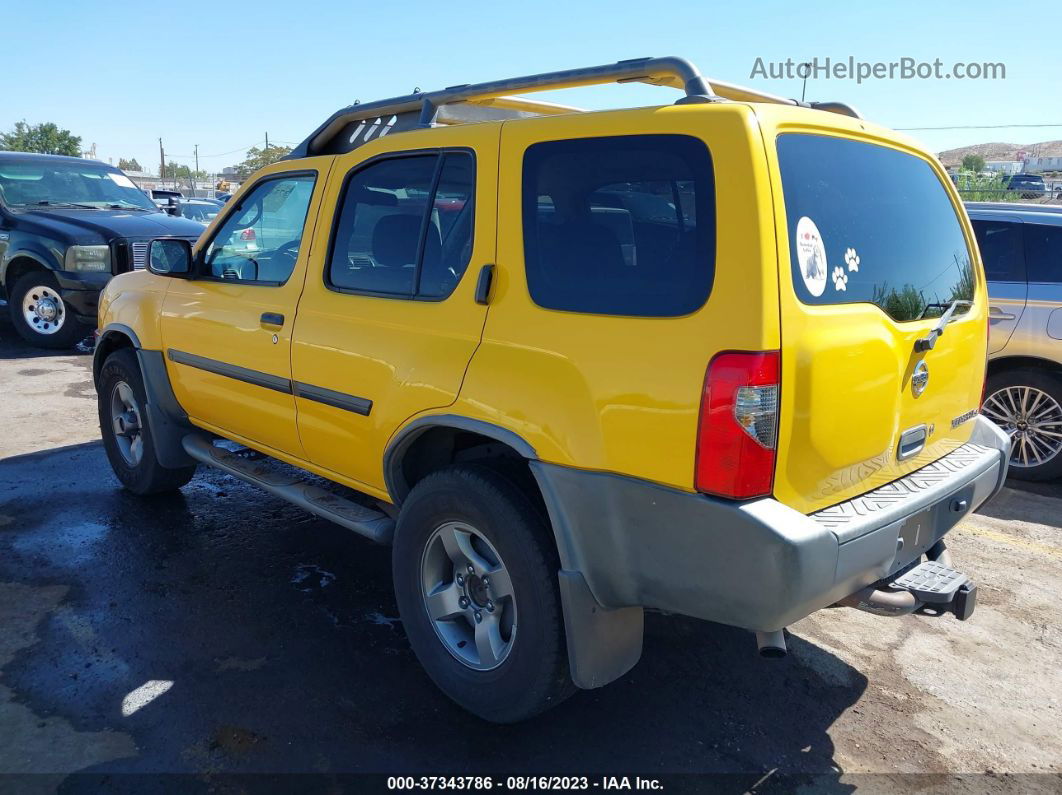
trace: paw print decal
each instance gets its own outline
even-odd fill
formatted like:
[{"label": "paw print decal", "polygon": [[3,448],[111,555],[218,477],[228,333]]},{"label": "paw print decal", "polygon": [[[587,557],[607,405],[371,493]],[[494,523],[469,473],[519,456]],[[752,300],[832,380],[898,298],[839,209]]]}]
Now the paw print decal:
[{"label": "paw print decal", "polygon": [[836,291],[846,291],[846,286],[848,279],[848,277],[843,267],[838,266],[833,269],[832,277]]},{"label": "paw print decal", "polygon": [[844,258],[850,272],[858,272],[859,270],[860,259],[855,249],[853,248],[848,248],[845,253]]}]

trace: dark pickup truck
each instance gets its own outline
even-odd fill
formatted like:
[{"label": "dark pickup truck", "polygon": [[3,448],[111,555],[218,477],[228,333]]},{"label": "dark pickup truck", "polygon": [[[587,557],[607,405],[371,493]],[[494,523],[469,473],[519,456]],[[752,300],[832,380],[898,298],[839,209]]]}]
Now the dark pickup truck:
[{"label": "dark pickup truck", "polygon": [[72,157],[0,151],[0,297],[7,299],[15,330],[30,343],[45,348],[69,348],[85,336],[96,326],[98,294],[113,275],[144,267],[149,240],[159,237],[174,237],[195,240],[203,230],[202,224],[164,213],[118,169],[96,161]]}]

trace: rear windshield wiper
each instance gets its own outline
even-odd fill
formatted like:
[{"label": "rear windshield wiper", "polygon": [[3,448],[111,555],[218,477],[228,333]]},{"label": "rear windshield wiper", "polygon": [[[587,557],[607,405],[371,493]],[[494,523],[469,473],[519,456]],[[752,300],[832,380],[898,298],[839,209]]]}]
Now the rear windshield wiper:
[{"label": "rear windshield wiper", "polygon": [[940,318],[938,323],[927,336],[917,339],[914,347],[916,352],[923,352],[933,349],[938,338],[943,335],[946,327],[957,309],[961,306],[972,306],[972,301],[965,299],[956,299],[947,304],[939,303],[933,303],[927,304],[926,309],[933,307],[946,308]]}]

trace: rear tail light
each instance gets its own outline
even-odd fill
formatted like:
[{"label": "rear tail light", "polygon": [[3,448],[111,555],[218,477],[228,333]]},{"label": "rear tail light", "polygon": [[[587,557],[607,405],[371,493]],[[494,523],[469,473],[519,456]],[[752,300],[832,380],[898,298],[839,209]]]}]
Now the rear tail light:
[{"label": "rear tail light", "polygon": [[245,228],[240,234],[240,239],[245,241],[250,240],[255,240],[256,236],[255,232],[253,228]]},{"label": "rear tail light", "polygon": [[767,495],[772,489],[776,457],[779,404],[779,353],[775,351],[759,352],[731,352],[718,355],[710,363],[706,375],[700,413],[695,468],[695,485],[698,491],[730,498],[741,499]]}]

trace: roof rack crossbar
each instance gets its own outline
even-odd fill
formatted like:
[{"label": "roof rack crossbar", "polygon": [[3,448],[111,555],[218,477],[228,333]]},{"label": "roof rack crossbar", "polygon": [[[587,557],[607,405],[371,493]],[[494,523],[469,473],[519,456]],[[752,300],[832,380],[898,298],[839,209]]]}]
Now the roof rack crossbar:
[{"label": "roof rack crossbar", "polygon": [[[508,95],[612,83],[641,82],[675,88],[686,93],[677,103],[725,101],[764,102],[819,108],[860,118],[855,110],[841,103],[804,103],[744,87],[705,79],[694,65],[686,59],[673,57],[625,59],[612,64],[557,71],[474,84],[462,84],[431,92],[415,92],[408,95],[361,104],[357,103],[337,111],[289,154],[286,159],[344,152],[368,142],[372,134],[358,135],[363,123],[377,122],[380,130],[393,132],[431,126],[439,121],[441,109],[461,103],[489,105],[489,100],[498,99],[493,118],[499,118],[506,112],[513,118],[534,114],[536,102],[519,100]],[[492,118],[482,112],[477,118]],[[468,120],[477,120],[466,113]]]}]

